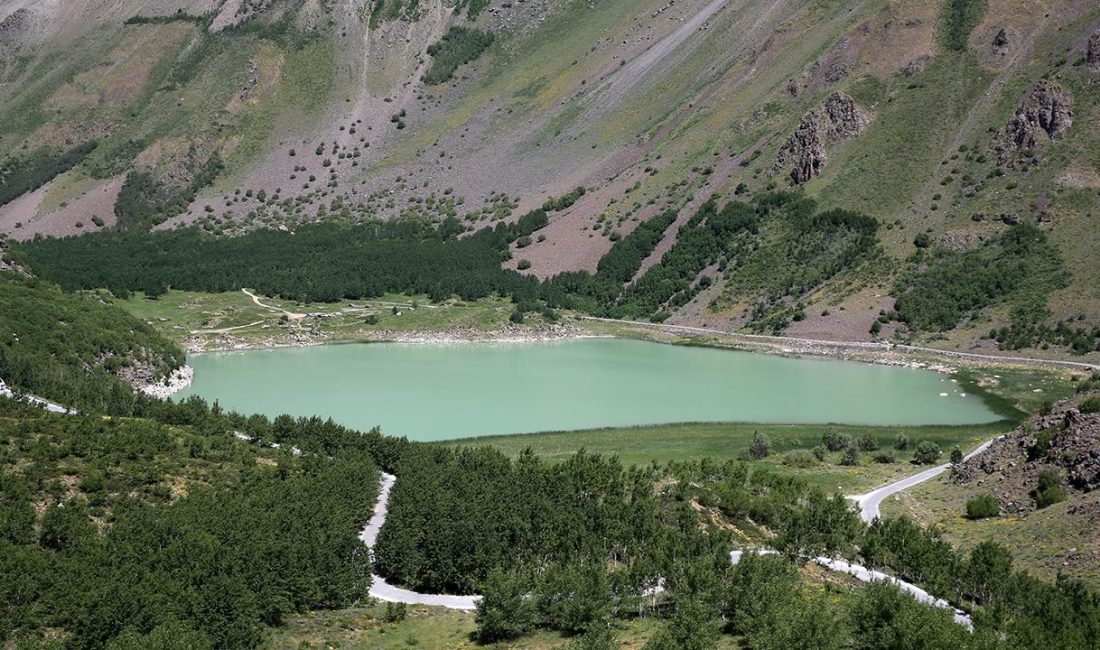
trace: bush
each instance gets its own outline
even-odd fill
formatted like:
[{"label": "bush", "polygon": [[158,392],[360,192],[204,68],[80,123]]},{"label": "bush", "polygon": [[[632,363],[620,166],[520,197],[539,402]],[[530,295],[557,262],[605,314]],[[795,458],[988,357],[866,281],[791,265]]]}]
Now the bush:
[{"label": "bush", "polygon": [[398,623],[406,619],[407,613],[407,608],[405,603],[387,602],[384,608],[383,615],[383,621],[388,624]]},{"label": "bush", "polygon": [[876,451],[879,447],[878,440],[871,434],[868,433],[860,436],[858,446],[861,451]]},{"label": "bush", "polygon": [[917,447],[914,456],[914,462],[918,464],[927,465],[935,465],[942,454],[940,447],[935,443],[931,441],[922,441]]},{"label": "bush", "polygon": [[882,464],[892,464],[896,462],[896,454],[892,451],[883,451],[875,454],[873,457],[874,462]]},{"label": "bush", "polygon": [[829,428],[822,436],[822,442],[827,449],[832,452],[840,451],[852,445],[852,438],[846,434],[841,434]]},{"label": "bush", "polygon": [[894,441],[894,447],[896,450],[903,451],[908,450],[912,442],[907,434],[899,434]]},{"label": "bush", "polygon": [[1100,396],[1092,396],[1082,402],[1079,408],[1080,412],[1083,413],[1088,414],[1100,412]]},{"label": "bush", "polygon": [[991,494],[987,494],[970,499],[966,504],[966,515],[968,519],[975,520],[986,518],[995,517],[999,515],[1000,509],[999,503],[995,497]]},{"label": "bush", "polygon": [[957,446],[952,448],[950,455],[950,460],[953,465],[958,465],[963,461],[964,457],[962,450]]},{"label": "bush", "polygon": [[493,34],[476,29],[452,25],[439,41],[428,47],[427,53],[434,58],[423,78],[424,83],[428,85],[440,84],[451,79],[459,66],[474,60],[491,45],[494,39]]},{"label": "bush", "polygon": [[849,466],[858,466],[860,462],[859,448],[854,445],[850,445],[845,448],[841,463],[842,465]]},{"label": "bush", "polygon": [[827,451],[826,447],[822,445],[816,445],[812,450],[813,456],[819,461],[824,461],[826,457]]},{"label": "bush", "polygon": [[1039,471],[1038,487],[1031,493],[1035,500],[1037,508],[1043,508],[1065,500],[1067,495],[1061,484],[1061,477],[1060,473],[1057,469],[1050,468]]},{"label": "bush", "polygon": [[790,451],[783,455],[782,464],[788,466],[799,468],[806,468],[811,467],[817,464],[819,460],[814,453],[803,449]]},{"label": "bush", "polygon": [[769,438],[765,435],[755,431],[753,435],[752,443],[750,447],[746,452],[748,457],[753,460],[759,460],[767,457],[771,451],[771,443]]}]

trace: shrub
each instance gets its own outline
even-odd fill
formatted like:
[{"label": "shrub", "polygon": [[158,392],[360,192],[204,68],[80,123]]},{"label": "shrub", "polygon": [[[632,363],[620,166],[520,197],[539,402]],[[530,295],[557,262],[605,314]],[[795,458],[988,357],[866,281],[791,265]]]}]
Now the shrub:
[{"label": "shrub", "polygon": [[449,81],[459,66],[474,60],[493,43],[494,38],[492,33],[460,26],[451,26],[439,41],[429,47],[426,52],[434,58],[423,78],[424,84],[433,85]]},{"label": "shrub", "polygon": [[975,520],[999,516],[1000,506],[996,498],[991,494],[985,494],[969,500],[966,504],[966,515],[968,519]]},{"label": "shrub", "polygon": [[827,449],[832,452],[840,451],[851,445],[852,441],[851,437],[846,434],[838,433],[829,428],[822,436],[822,442]]},{"label": "shrub", "polygon": [[931,441],[923,441],[917,446],[914,458],[914,463],[926,465],[932,465],[936,463],[942,454],[940,447],[935,443]]},{"label": "shrub", "polygon": [[1092,396],[1082,402],[1079,408],[1080,412],[1088,414],[1100,412],[1100,396]]},{"label": "shrub", "polygon": [[759,460],[767,457],[771,451],[771,443],[769,438],[756,430],[753,435],[752,443],[750,447],[747,451],[747,456],[753,460]]},{"label": "shrub", "polygon": [[952,448],[950,455],[950,460],[953,465],[959,465],[963,460],[964,456],[962,450],[957,446]]},{"label": "shrub", "polygon": [[1038,487],[1032,493],[1038,508],[1043,508],[1065,500],[1067,495],[1061,484],[1061,478],[1060,473],[1057,469],[1050,468],[1039,471]]},{"label": "shrub", "polygon": [[878,440],[872,434],[868,433],[861,436],[858,443],[859,449],[863,451],[876,451],[879,447]]},{"label": "shrub", "polygon": [[826,457],[827,450],[825,446],[821,445],[817,445],[812,448],[812,453],[815,458],[819,461],[824,461]]},{"label": "shrub", "polygon": [[903,451],[908,450],[912,442],[907,434],[899,434],[895,439],[894,443],[894,447],[896,450]]},{"label": "shrub", "polygon": [[383,617],[383,622],[390,624],[404,621],[407,615],[407,608],[405,603],[387,602],[384,608]]},{"label": "shrub", "polygon": [[532,265],[530,261],[526,259],[520,259],[517,264],[517,270],[525,270],[530,269]]},{"label": "shrub", "polygon": [[803,449],[790,451],[783,455],[782,464],[788,466],[799,468],[806,468],[811,467],[817,464],[819,459],[811,452]]},{"label": "shrub", "polygon": [[859,450],[856,445],[850,445],[845,448],[841,463],[842,465],[849,466],[858,466],[860,462]]},{"label": "shrub", "polygon": [[884,464],[892,464],[897,461],[894,451],[884,451],[877,453],[873,456],[873,460],[877,463]]}]

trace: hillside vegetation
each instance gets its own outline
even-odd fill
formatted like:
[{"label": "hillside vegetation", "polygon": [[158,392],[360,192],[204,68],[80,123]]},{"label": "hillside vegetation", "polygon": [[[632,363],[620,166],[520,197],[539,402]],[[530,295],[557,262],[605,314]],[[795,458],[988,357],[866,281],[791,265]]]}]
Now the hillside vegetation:
[{"label": "hillside vegetation", "polygon": [[125,412],[134,406],[131,386],[119,376],[142,377],[151,382],[162,379],[185,362],[184,355],[177,345],[163,337],[150,326],[97,296],[66,293],[48,282],[25,277],[14,271],[0,271],[0,377],[13,388],[59,401],[76,408]]},{"label": "hillside vegetation", "polygon": [[[82,24],[43,7],[21,8],[5,18],[3,82],[14,91],[0,100],[0,154],[7,156],[0,191],[0,229],[20,239],[193,224],[218,237],[325,222],[366,223],[403,218],[441,224],[451,218],[473,231],[526,214],[519,206],[543,205],[551,221],[537,238],[514,240],[504,267],[576,287],[575,271],[594,273],[619,240],[633,241],[630,264],[616,267],[615,282],[589,285],[586,310],[730,329],[854,340],[889,338],[961,349],[1020,349],[1040,356],[1097,355],[1100,297],[1090,219],[1100,211],[1100,160],[1095,156],[1100,48],[1093,34],[1100,10],[1088,3],[1062,0],[1020,6],[1008,0],[907,0],[895,3],[778,3],[762,14],[744,10],[744,1],[510,3],[379,0],[355,12],[294,0],[217,7],[186,2],[172,10],[128,1],[97,13],[99,0],[81,0]],[[831,217],[806,220],[783,208],[708,245],[698,240],[707,202],[794,190]],[[1028,264],[986,272],[1011,279],[1012,289],[959,281],[959,270],[992,257],[1018,224],[1042,232]],[[920,287],[946,284],[953,304],[927,305]],[[934,313],[913,315],[914,305],[932,306]]]}]

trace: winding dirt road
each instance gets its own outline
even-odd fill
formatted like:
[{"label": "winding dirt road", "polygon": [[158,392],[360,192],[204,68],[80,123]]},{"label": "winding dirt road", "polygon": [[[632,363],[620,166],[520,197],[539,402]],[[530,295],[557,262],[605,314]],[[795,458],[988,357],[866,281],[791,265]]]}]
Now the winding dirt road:
[{"label": "winding dirt road", "polygon": [[[953,611],[955,621],[959,624],[972,629],[972,621],[969,615],[949,603],[930,594],[918,586],[881,572],[841,559],[822,557],[815,557],[814,562],[831,570],[849,575],[860,581],[867,583],[885,581],[914,597],[919,602]],[[433,606],[469,611],[475,609],[480,596],[476,595],[458,596],[453,595],[420,593],[394,586],[375,573],[369,595],[382,601]],[[889,485],[859,497],[849,497],[859,500],[863,521],[870,521],[878,516],[878,504],[887,496],[934,477],[946,469],[948,465],[942,465]],[[389,496],[396,479],[394,475],[382,473],[378,499],[372,516],[366,527],[361,531],[360,538],[372,552],[371,557],[373,562],[373,548],[386,519]],[[746,551],[736,550],[730,553],[731,564],[737,564],[746,552],[761,554],[775,554],[774,550],[764,548]],[[978,454],[989,446],[991,440],[976,449],[968,457]],[[873,509],[874,515],[868,520],[869,509]]]},{"label": "winding dirt road", "polygon": [[282,308],[266,304],[261,301],[260,297],[246,289],[242,288],[242,292],[249,296],[255,304],[261,307],[284,314],[291,320],[297,320],[305,318],[307,314],[292,312]]}]

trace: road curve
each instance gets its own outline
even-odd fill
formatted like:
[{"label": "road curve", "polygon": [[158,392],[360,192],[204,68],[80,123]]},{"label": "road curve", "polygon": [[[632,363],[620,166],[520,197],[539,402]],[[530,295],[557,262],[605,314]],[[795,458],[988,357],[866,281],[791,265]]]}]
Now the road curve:
[{"label": "road curve", "polygon": [[[381,576],[373,574],[369,595],[382,601],[443,607],[451,609],[466,610],[474,610],[480,596],[461,596],[442,594],[426,594],[400,588],[390,584]],[[371,559],[373,563],[373,548],[387,516],[387,509],[390,492],[397,479],[394,475],[383,473],[381,478],[379,494],[373,513],[366,527],[361,531],[360,538],[371,551]]]},{"label": "road curve", "polygon": [[[881,502],[892,495],[931,479],[944,472],[950,467],[949,462],[918,473],[861,495],[852,495],[848,497],[859,505],[861,519],[866,523],[870,523],[881,516],[880,507]],[[964,460],[968,460],[986,450],[996,440],[1004,436],[1000,436],[984,443],[964,457]]]}]

